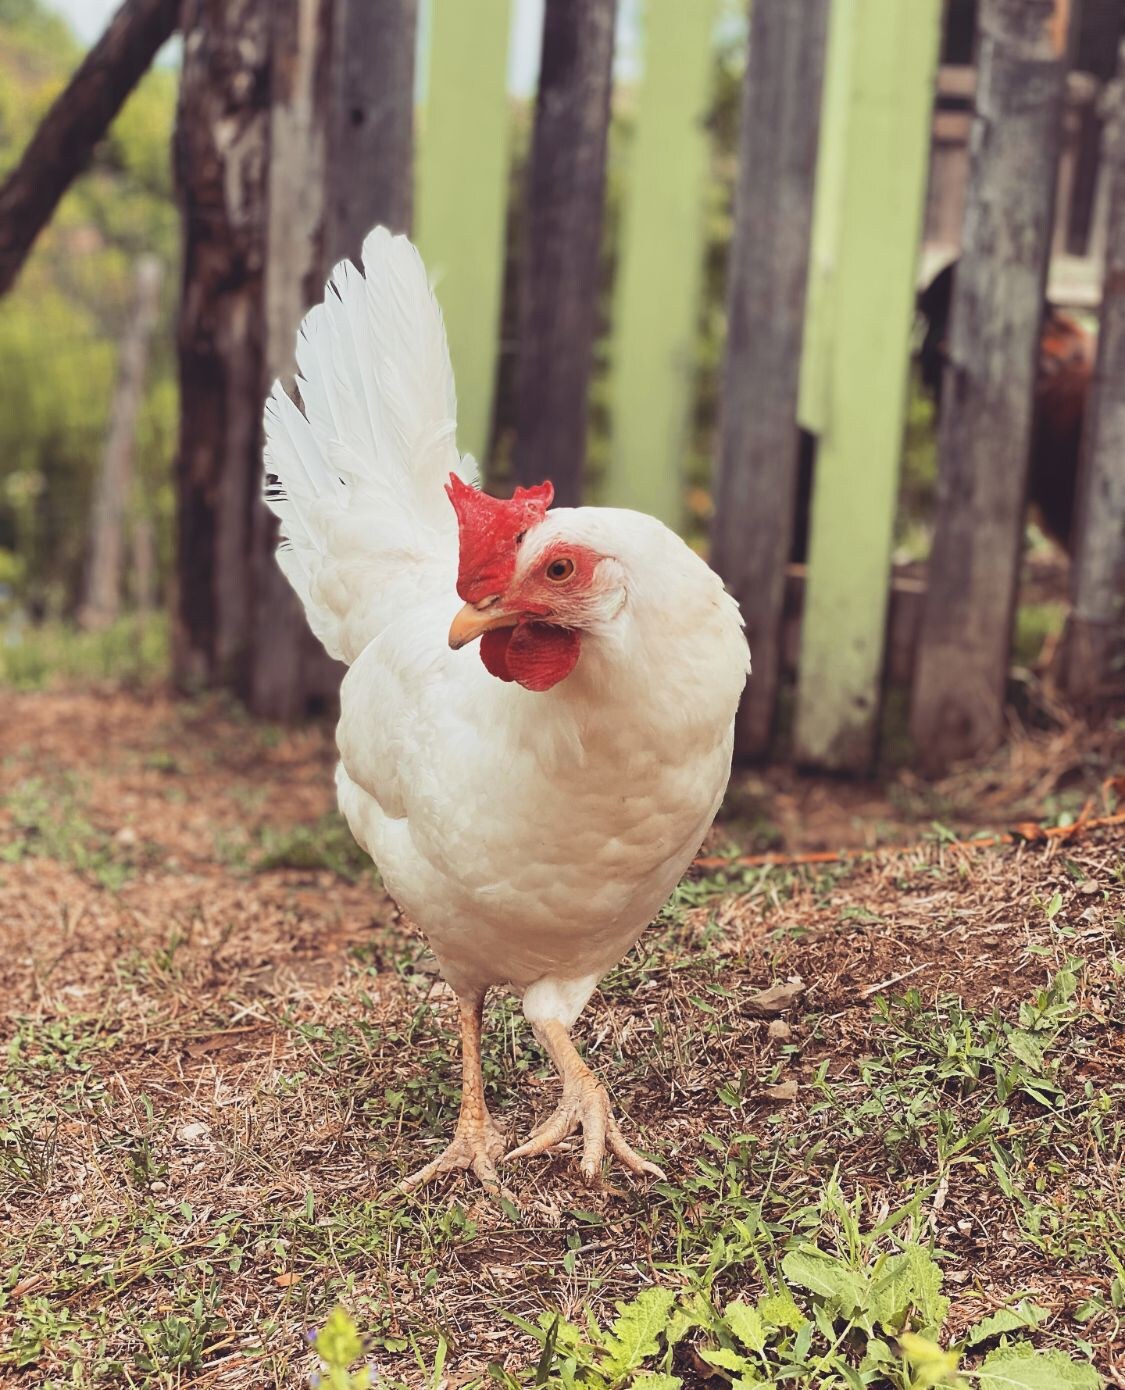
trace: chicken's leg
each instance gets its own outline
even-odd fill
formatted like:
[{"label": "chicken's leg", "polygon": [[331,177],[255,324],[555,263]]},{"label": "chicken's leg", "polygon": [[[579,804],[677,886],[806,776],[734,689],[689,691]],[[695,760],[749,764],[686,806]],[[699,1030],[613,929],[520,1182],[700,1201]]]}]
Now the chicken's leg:
[{"label": "chicken's leg", "polygon": [[607,1147],[632,1173],[665,1179],[665,1174],[658,1166],[640,1157],[627,1142],[611,1109],[606,1090],[579,1054],[562,1022],[555,1020],[545,1020],[531,1025],[564,1081],[562,1097],[554,1113],[536,1130],[528,1141],[507,1155],[508,1160],[543,1154],[581,1128],[583,1133],[581,1171],[588,1182],[598,1175]]},{"label": "chicken's leg", "polygon": [[503,1155],[506,1146],[504,1135],[493,1120],[485,1104],[481,1057],[481,1039],[483,1000],[482,996],[469,999],[459,999],[462,1043],[462,1095],[460,1112],[453,1140],[440,1156],[404,1179],[399,1185],[399,1191],[408,1192],[453,1171],[470,1168],[485,1186],[502,1191],[494,1162]]}]

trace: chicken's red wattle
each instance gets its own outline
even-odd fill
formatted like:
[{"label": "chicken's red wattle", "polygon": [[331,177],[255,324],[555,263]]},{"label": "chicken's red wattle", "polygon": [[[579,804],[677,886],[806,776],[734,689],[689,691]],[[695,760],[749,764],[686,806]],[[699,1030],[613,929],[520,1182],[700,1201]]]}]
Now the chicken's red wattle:
[{"label": "chicken's red wattle", "polygon": [[575,667],[580,653],[580,637],[576,631],[542,623],[522,622],[515,627],[493,629],[483,635],[480,642],[480,656],[487,670],[501,680],[518,683],[529,691],[541,692],[549,689],[567,677]]}]

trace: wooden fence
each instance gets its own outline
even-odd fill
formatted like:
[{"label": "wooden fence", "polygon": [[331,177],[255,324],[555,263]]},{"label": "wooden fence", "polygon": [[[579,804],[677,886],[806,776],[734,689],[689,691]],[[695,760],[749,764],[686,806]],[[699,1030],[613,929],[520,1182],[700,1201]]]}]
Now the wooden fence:
[{"label": "wooden fence", "polygon": [[[743,605],[756,665],[738,727],[742,754],[765,757],[775,743],[795,607],[802,613],[790,744],[802,764],[863,772],[876,756],[882,693],[889,675],[913,677],[912,728],[920,764],[933,771],[991,748],[1001,737],[1021,548],[1041,304],[1054,228],[1074,221],[1055,202],[1059,157],[1086,170],[1083,195],[1092,206],[1087,145],[1063,137],[1071,15],[1068,0],[981,0],[978,71],[942,69],[941,91],[966,108],[957,122],[934,103],[942,35],[942,0],[754,0],[743,99],[737,203],[729,271],[712,558]],[[612,299],[611,451],[600,500],[651,510],[675,527],[684,521],[683,463],[693,402],[710,151],[705,127],[718,9],[714,0],[646,0],[641,7],[643,74],[628,99],[634,130],[625,160]],[[544,73],[527,178],[519,334],[517,474],[526,481],[551,473],[565,501],[580,497],[598,240],[608,105],[604,99],[612,0],[547,3],[547,26],[571,23],[567,62]],[[416,230],[446,315],[460,391],[462,448],[486,457],[497,368],[512,125],[503,83],[511,16],[508,0],[433,0],[428,31],[429,82],[419,129]],[[928,581],[893,582],[892,545],[923,221],[961,242],[949,379],[940,431],[940,495]],[[1123,542],[1120,342],[1103,334],[1101,402],[1086,440],[1092,475],[1072,574],[1085,637],[1074,685],[1086,691],[1107,677]],[[798,425],[818,440],[807,569],[787,566],[797,485]],[[1098,241],[1120,260],[1122,152],[1106,138],[1097,183]],[[1084,109],[1105,115],[1104,89],[1087,76],[1078,85]],[[1109,281],[1103,313],[1111,330],[1121,316],[1122,283]]]}]

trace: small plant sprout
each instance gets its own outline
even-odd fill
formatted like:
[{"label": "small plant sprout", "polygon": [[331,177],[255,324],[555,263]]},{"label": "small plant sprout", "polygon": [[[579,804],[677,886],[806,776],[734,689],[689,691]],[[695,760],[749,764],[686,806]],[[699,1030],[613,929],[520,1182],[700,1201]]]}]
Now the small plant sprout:
[{"label": "small plant sprout", "polygon": [[312,1385],[319,1390],[369,1390],[376,1384],[376,1376],[372,1367],[366,1365],[354,1371],[349,1368],[363,1355],[364,1347],[353,1319],[342,1307],[336,1306],[329,1315],[323,1327],[312,1335],[313,1346],[321,1363],[321,1371],[312,1378]]}]

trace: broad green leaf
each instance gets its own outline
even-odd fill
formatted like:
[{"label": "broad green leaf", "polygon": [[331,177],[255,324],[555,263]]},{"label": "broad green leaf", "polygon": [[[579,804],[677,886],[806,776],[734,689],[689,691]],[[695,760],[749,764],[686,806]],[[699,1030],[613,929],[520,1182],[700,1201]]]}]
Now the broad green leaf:
[{"label": "broad green leaf", "polygon": [[899,1356],[886,1341],[877,1337],[870,1337],[866,1344],[864,1356],[859,1368],[864,1371],[899,1363]]},{"label": "broad green leaf", "polygon": [[845,1265],[839,1260],[819,1252],[795,1250],[788,1253],[782,1262],[783,1271],[790,1282],[810,1290],[828,1302],[834,1309],[847,1316],[866,1306],[868,1292],[867,1281],[863,1275]]},{"label": "broad green leaf", "polygon": [[731,1348],[707,1348],[699,1352],[700,1357],[712,1367],[727,1370],[738,1373],[752,1374],[754,1367],[750,1359],[743,1354]]},{"label": "broad green leaf", "polygon": [[630,1383],[630,1390],[680,1390],[682,1383],[681,1377],[649,1371],[641,1371],[633,1376]]},{"label": "broad green leaf", "polygon": [[806,1321],[796,1336],[792,1352],[792,1360],[798,1364],[805,1361],[810,1351],[815,1329],[812,1321]]},{"label": "broad green leaf", "polygon": [[768,1327],[799,1331],[806,1321],[805,1317],[796,1304],[788,1287],[784,1286],[777,1292],[758,1300],[757,1311]]},{"label": "broad green leaf", "polygon": [[1030,1033],[1019,1030],[1013,1030],[1009,1037],[1009,1048],[1013,1055],[1021,1062],[1037,1074],[1042,1072],[1044,1063],[1044,1045]]},{"label": "broad green leaf", "polygon": [[735,1300],[728,1304],[724,1312],[724,1319],[736,1338],[745,1346],[755,1352],[764,1351],[766,1343],[766,1329],[761,1316],[757,1309],[743,1302]]},{"label": "broad green leaf", "polygon": [[970,1329],[965,1338],[965,1344],[971,1347],[1007,1332],[1036,1327],[1042,1319],[1041,1312],[1036,1306],[1025,1301],[1013,1308],[1002,1309],[978,1322]]},{"label": "broad green leaf", "polygon": [[1059,1350],[1036,1350],[1026,1343],[1018,1343],[992,1351],[982,1365],[977,1384],[980,1390],[1101,1390],[1103,1383],[1097,1371],[1090,1365],[1073,1362]]},{"label": "broad green leaf", "polygon": [[873,1283],[869,1305],[873,1320],[890,1333],[901,1332],[909,1309],[916,1309],[924,1330],[938,1332],[948,1311],[949,1303],[940,1293],[943,1274],[927,1248],[912,1243],[904,1251],[887,1259]]},{"label": "broad green leaf", "polygon": [[667,1324],[675,1296],[671,1290],[652,1288],[644,1290],[631,1304],[617,1303],[618,1315],[605,1337],[604,1344],[607,1354],[606,1369],[615,1377],[639,1368],[645,1358],[656,1354],[659,1349],[659,1339]]}]

